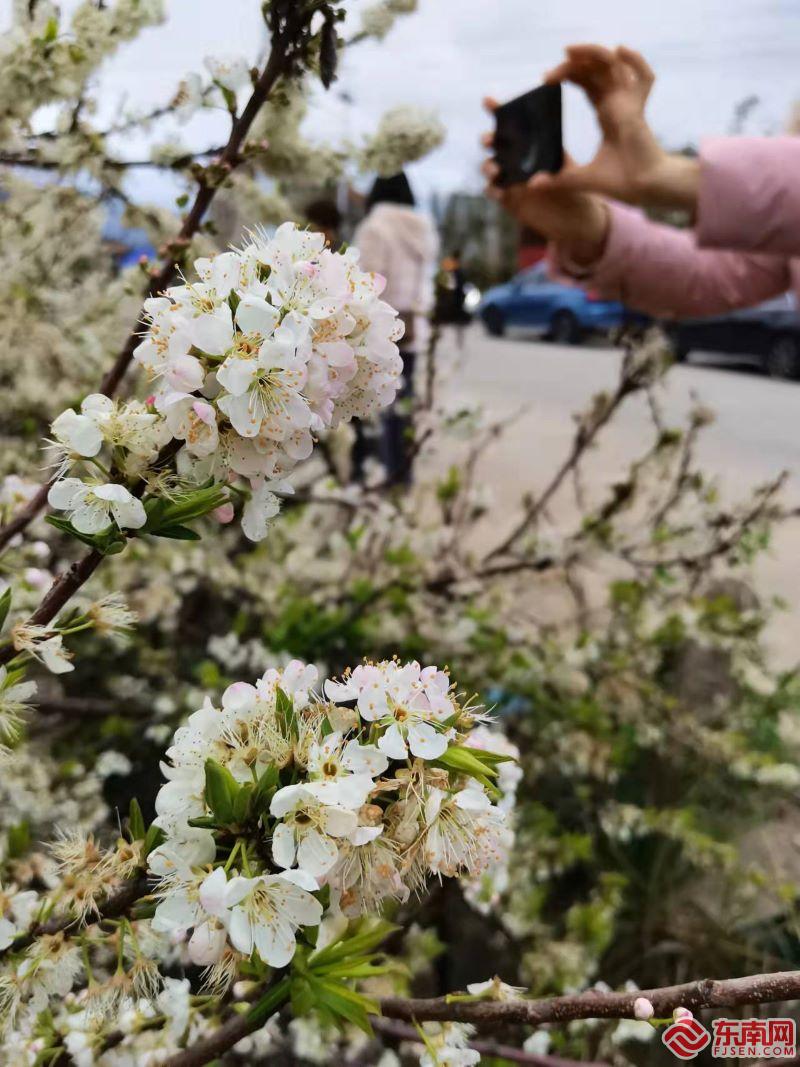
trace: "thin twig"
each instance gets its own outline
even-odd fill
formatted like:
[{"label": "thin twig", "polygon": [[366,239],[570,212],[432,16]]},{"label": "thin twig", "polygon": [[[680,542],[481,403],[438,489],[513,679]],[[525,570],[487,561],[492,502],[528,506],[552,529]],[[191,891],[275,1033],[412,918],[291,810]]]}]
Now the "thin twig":
[{"label": "thin twig", "polygon": [[[101,168],[113,171],[123,171],[135,168],[147,168],[173,170],[183,169],[196,160],[223,152],[225,146],[217,146],[206,149],[184,152],[166,163],[151,159],[134,159],[128,160],[111,157],[105,157],[102,161]],[[0,153],[0,166],[6,166],[49,171],[62,169],[62,162],[57,159],[42,158],[32,153],[7,153]]]},{"label": "thin twig", "polygon": [[147,877],[143,872],[122,884],[112,893],[94,914],[85,919],[76,918],[72,916],[56,916],[43,923],[37,923],[24,933],[15,938],[8,946],[0,950],[0,959],[10,954],[24,950],[40,937],[60,933],[71,934],[81,929],[87,924],[105,919],[116,918],[126,914],[135,903],[148,893]]},{"label": "thin twig", "polygon": [[800,999],[800,971],[787,971],[723,980],[705,979],[664,988],[621,993],[590,990],[580,994],[531,1000],[450,1002],[447,997],[424,999],[384,997],[380,1001],[382,1015],[407,1021],[446,1020],[477,1024],[517,1023],[537,1026],[546,1023],[563,1023],[579,1019],[634,1018],[634,1001],[642,996],[652,1003],[656,1017],[668,1017],[677,1006],[696,1010],[707,1008],[726,1008]]},{"label": "thin twig", "polygon": [[241,1040],[260,1027],[262,1023],[254,1023],[249,1014],[233,1016],[219,1027],[208,1037],[200,1039],[184,1050],[164,1062],[163,1067],[201,1067],[220,1056],[232,1048]]},{"label": "thin twig", "polygon": [[[605,1064],[588,1061],[577,1061],[557,1056],[533,1053],[488,1039],[473,1039],[468,1042],[470,1048],[478,1052],[483,1056],[536,1067],[606,1067]],[[371,1021],[374,1030],[379,1033],[395,1040],[412,1042],[420,1044],[420,1037],[414,1027],[398,1021],[374,1017]]]},{"label": "thin twig", "polygon": [[[82,587],[95,571],[104,557],[98,550],[92,549],[71,565],[63,574],[56,579],[34,613],[27,619],[27,625],[45,626],[53,620],[78,589]],[[11,641],[0,649],[0,665],[10,662],[18,653]]]},{"label": "thin twig", "polygon": [[585,453],[593,444],[602,428],[609,422],[616,411],[626,398],[638,389],[637,384],[623,374],[615,392],[606,399],[601,410],[591,413],[588,424],[581,422],[579,426],[567,455],[541,494],[534,499],[526,509],[522,518],[502,542],[493,548],[486,556],[484,563],[507,553],[530,526],[543,512],[564,481],[577,465]]}]

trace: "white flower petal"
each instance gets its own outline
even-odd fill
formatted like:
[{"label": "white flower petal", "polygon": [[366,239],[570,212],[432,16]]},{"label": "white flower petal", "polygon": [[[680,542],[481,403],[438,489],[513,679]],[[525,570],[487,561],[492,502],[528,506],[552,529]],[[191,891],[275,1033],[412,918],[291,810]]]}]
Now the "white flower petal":
[{"label": "white flower petal", "polygon": [[242,907],[233,907],[228,928],[228,935],[233,946],[247,957],[251,954],[253,949],[253,930],[250,922]]},{"label": "white flower petal", "polygon": [[209,966],[217,962],[222,956],[227,939],[225,928],[214,923],[207,922],[196,927],[188,943],[187,948],[189,957],[196,966]]},{"label": "white flower petal", "polygon": [[447,737],[438,732],[428,723],[421,722],[412,724],[408,731],[408,740],[410,749],[413,755],[424,759],[433,760],[438,758],[447,750],[448,742]]},{"label": "white flower petal", "polygon": [[406,744],[399,727],[397,724],[391,724],[383,736],[379,739],[378,744],[379,749],[392,759],[404,760],[407,756],[407,751]]},{"label": "white flower petal", "polygon": [[278,310],[266,301],[259,297],[251,295],[246,295],[241,299],[236,312],[236,323],[245,334],[257,334],[266,339],[273,334],[278,317]]},{"label": "white flower petal", "polygon": [[76,499],[80,499],[81,495],[86,492],[87,488],[79,478],[66,478],[55,483],[48,492],[48,502],[51,507],[60,510],[68,510],[72,508]]},{"label": "white flower petal", "polygon": [[190,333],[194,345],[202,351],[210,355],[221,355],[229,350],[233,342],[233,324],[231,311],[226,303],[212,312],[199,315],[192,319],[190,323]]},{"label": "white flower petal", "polygon": [[280,823],[274,829],[272,843],[272,855],[275,862],[279,867],[290,868],[295,860],[296,849],[294,832],[286,823]]},{"label": "white flower petal", "polygon": [[298,866],[316,876],[322,876],[332,868],[338,857],[338,849],[334,842],[320,833],[316,829],[312,829],[303,836],[297,851]]},{"label": "white flower petal", "polygon": [[325,833],[333,837],[347,837],[355,828],[358,821],[355,811],[332,806],[326,806],[321,809],[321,826]]}]

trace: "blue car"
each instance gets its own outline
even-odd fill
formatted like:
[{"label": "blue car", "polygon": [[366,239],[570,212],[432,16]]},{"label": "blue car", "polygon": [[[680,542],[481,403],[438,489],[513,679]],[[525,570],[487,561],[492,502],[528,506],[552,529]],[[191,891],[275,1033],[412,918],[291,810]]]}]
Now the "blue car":
[{"label": "blue car", "polygon": [[619,302],[597,299],[580,288],[555,281],[549,275],[546,264],[540,263],[520,273],[507,283],[490,289],[484,295],[478,307],[478,314],[490,334],[501,337],[508,327],[523,327],[526,331],[545,333],[555,342],[566,344],[577,344],[585,333],[615,328],[642,318],[629,311]]}]

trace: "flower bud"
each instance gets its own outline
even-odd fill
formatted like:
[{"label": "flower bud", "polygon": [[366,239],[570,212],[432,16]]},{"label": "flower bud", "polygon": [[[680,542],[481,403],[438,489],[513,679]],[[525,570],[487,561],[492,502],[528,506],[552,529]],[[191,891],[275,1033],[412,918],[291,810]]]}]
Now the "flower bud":
[{"label": "flower bud", "polygon": [[234,519],[234,507],[232,503],[227,502],[214,510],[212,513],[214,518],[221,524],[228,524]]},{"label": "flower bud", "polygon": [[676,1007],[673,1012],[673,1017],[676,1021],[693,1019],[693,1014],[690,1010],[683,1007]]},{"label": "flower bud", "polygon": [[381,824],[383,817],[383,811],[380,806],[373,804],[364,804],[359,810],[358,814],[360,823],[367,826],[375,826]]},{"label": "flower bud", "polygon": [[654,1013],[654,1008],[651,1002],[646,997],[638,997],[634,1002],[634,1018],[645,1021],[653,1017]]}]

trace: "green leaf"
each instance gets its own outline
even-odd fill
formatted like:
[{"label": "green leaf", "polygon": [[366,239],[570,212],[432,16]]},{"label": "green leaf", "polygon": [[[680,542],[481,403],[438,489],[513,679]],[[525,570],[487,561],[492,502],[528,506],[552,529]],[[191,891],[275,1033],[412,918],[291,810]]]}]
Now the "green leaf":
[{"label": "green leaf", "polygon": [[228,493],[224,486],[216,484],[212,484],[190,492],[182,494],[164,505],[161,515],[162,525],[176,525],[194,519],[199,518],[215,509],[228,501]]},{"label": "green leaf", "polygon": [[9,667],[6,675],[4,688],[9,688],[19,682],[24,680],[28,669],[23,665],[15,668]]},{"label": "green leaf", "polygon": [[307,979],[294,977],[291,982],[291,1001],[292,1013],[294,1017],[301,1017],[311,1012],[316,1006],[315,997]]},{"label": "green leaf", "polygon": [[137,902],[134,906],[131,917],[137,921],[152,918],[159,903],[155,900]]},{"label": "green leaf", "polygon": [[94,535],[84,534],[76,530],[69,521],[61,517],[49,514],[46,518],[46,522],[57,529],[107,556],[120,553],[125,549],[127,541],[117,528],[113,525],[103,532]]},{"label": "green leaf", "polygon": [[362,959],[379,946],[392,933],[400,927],[385,920],[370,920],[361,924],[351,936],[344,936],[309,957],[309,967],[314,972],[319,968],[348,959]]},{"label": "green leaf", "polygon": [[459,493],[461,486],[461,475],[457,466],[451,466],[445,479],[441,480],[437,485],[436,490],[437,497],[441,503],[446,503],[452,501]]},{"label": "green leaf", "polygon": [[259,1000],[253,1005],[248,1014],[247,1018],[256,1028],[262,1026],[289,997],[292,983],[288,976],[282,979]]},{"label": "green leaf", "polygon": [[144,839],[146,835],[146,830],[143,815],[138,801],[135,797],[130,799],[128,821],[128,829],[130,833],[132,842]]},{"label": "green leaf", "polygon": [[259,778],[251,798],[251,809],[256,816],[268,812],[269,804],[279,783],[279,771],[276,766],[270,765],[264,771]]},{"label": "green leaf", "polygon": [[12,598],[12,592],[10,586],[0,597],[0,631],[3,628],[11,606]]},{"label": "green leaf", "polygon": [[8,829],[6,839],[6,854],[8,859],[18,859],[26,854],[31,844],[31,837],[29,824],[24,821]]},{"label": "green leaf", "polygon": [[164,832],[159,826],[151,824],[144,838],[143,851],[143,857],[145,858],[167,838]]},{"label": "green leaf", "polygon": [[450,747],[440,756],[436,762],[446,767],[474,777],[496,777],[498,772],[491,762],[484,759],[485,753],[481,750],[471,750],[457,745]]},{"label": "green leaf", "polygon": [[188,825],[197,828],[201,828],[216,829],[218,824],[216,818],[209,816],[199,816],[188,820]]},{"label": "green leaf", "polygon": [[373,1036],[373,1031],[368,1017],[368,1013],[379,1014],[379,1008],[376,1002],[352,990],[343,983],[333,979],[324,979],[309,977],[308,983],[316,998],[317,1003],[327,1008],[335,1015],[357,1027],[369,1036]]},{"label": "green leaf", "polygon": [[467,746],[462,746],[463,751],[471,753],[483,762],[495,765],[506,762],[515,762],[515,758],[507,754],[501,754],[486,750],[474,748]]},{"label": "green leaf", "polygon": [[236,823],[243,823],[247,820],[250,810],[251,801],[256,786],[252,783],[246,783],[241,785],[234,799],[234,815]]},{"label": "green leaf", "polygon": [[322,978],[358,980],[362,980],[391,973],[396,973],[403,967],[394,961],[387,963],[375,963],[372,958],[366,958],[362,961],[350,962],[346,961],[336,964],[332,964],[322,969],[314,968],[314,976]]},{"label": "green leaf", "polygon": [[159,537],[190,541],[198,541],[202,539],[199,534],[188,527],[179,525],[173,525],[169,526],[163,526],[156,530],[152,531],[152,534]]},{"label": "green leaf", "polygon": [[297,719],[292,698],[279,687],[276,691],[276,715],[287,737],[297,738],[299,734]]},{"label": "green leaf", "polygon": [[207,759],[205,763],[205,800],[209,807],[220,823],[226,825],[235,821],[235,802],[240,787],[229,771],[211,759]]},{"label": "green leaf", "polygon": [[69,521],[61,517],[52,515],[47,515],[45,521],[52,526],[64,533],[75,538],[88,546],[92,548],[98,548],[98,540],[97,536],[90,535],[81,533],[76,530]]},{"label": "green leaf", "polygon": [[230,113],[234,115],[236,114],[237,104],[236,94],[231,90],[217,81],[215,83],[220,90],[225,102],[226,106]]}]

